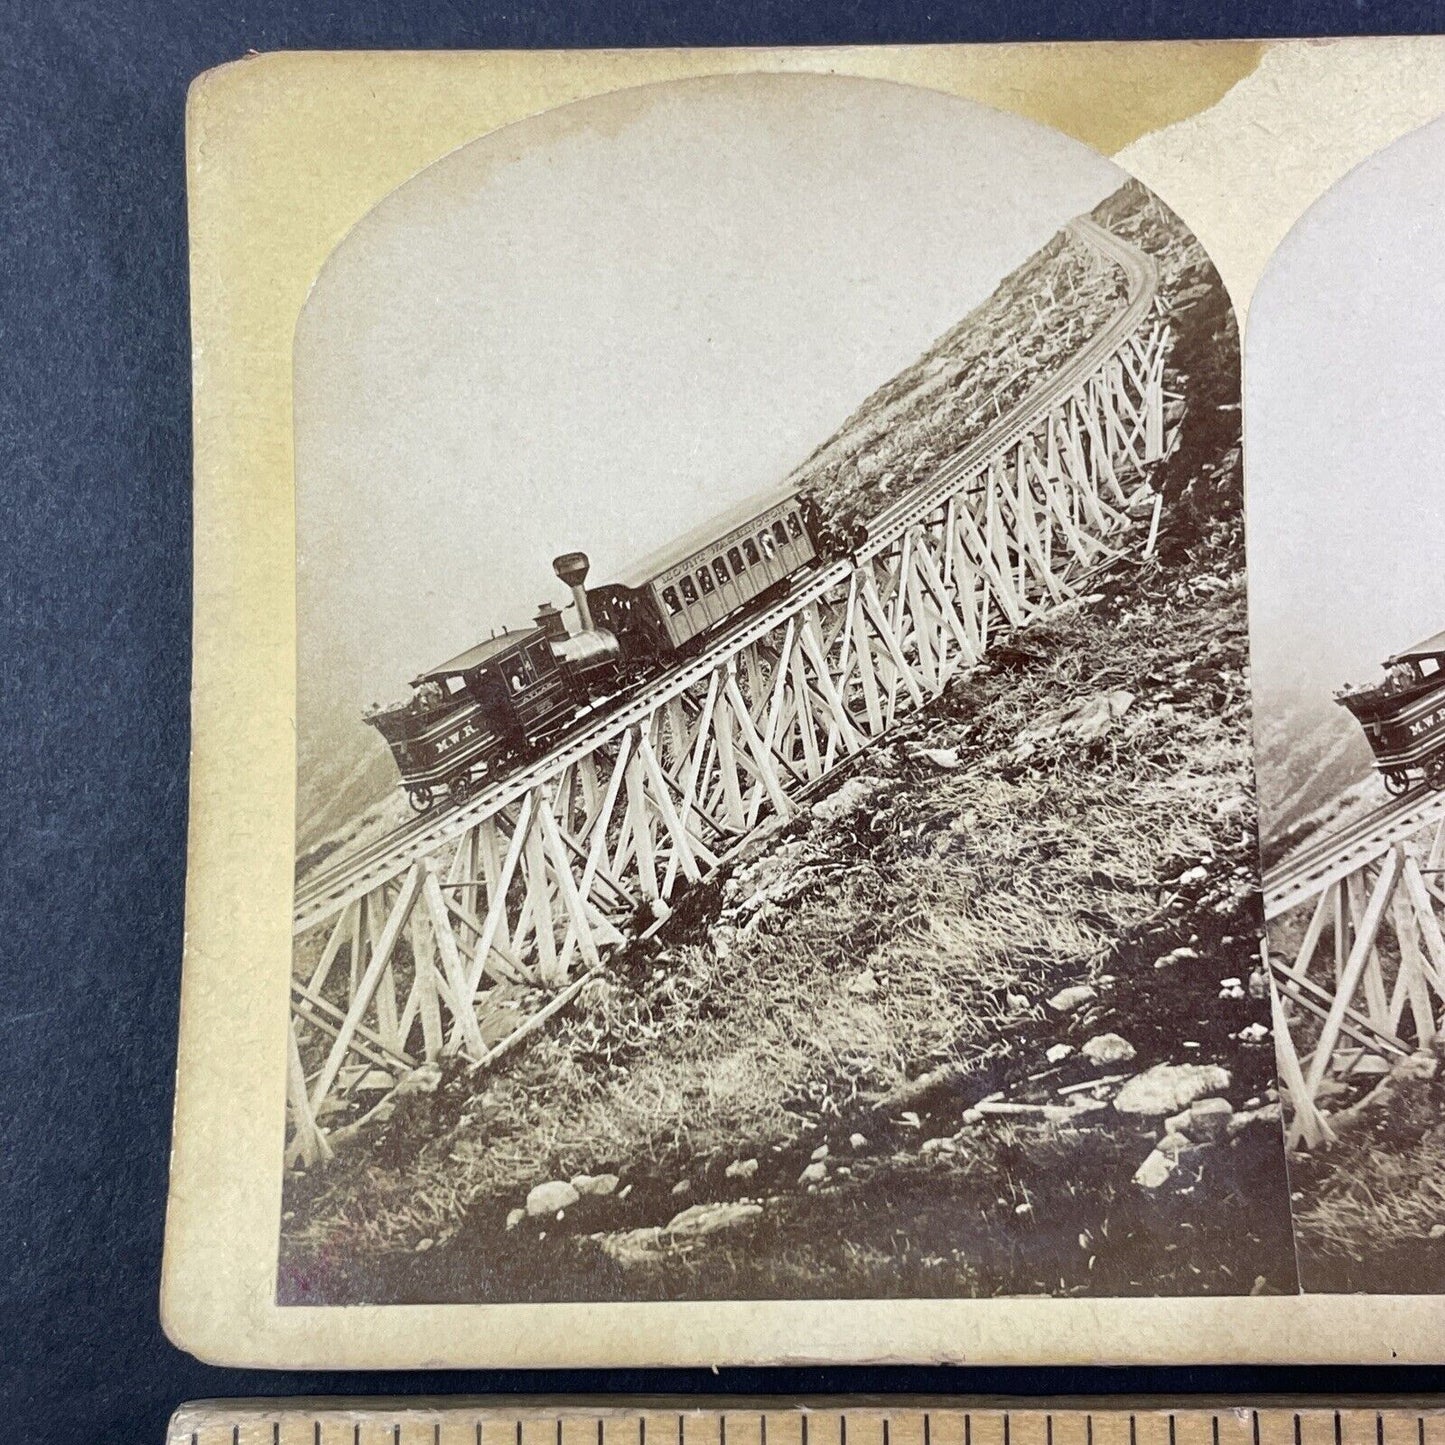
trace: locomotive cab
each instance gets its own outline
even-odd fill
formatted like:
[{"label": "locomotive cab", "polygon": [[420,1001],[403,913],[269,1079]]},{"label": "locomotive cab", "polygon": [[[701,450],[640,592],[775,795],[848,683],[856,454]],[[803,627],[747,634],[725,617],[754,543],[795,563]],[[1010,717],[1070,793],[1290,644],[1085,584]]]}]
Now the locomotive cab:
[{"label": "locomotive cab", "polygon": [[535,742],[548,736],[569,714],[571,701],[567,681],[559,667],[543,628],[507,630],[416,679],[413,685],[438,684],[453,696],[464,694],[472,700],[489,724],[512,742]]},{"label": "locomotive cab", "polygon": [[412,695],[406,702],[369,712],[365,718],[386,740],[413,808],[425,812],[443,790],[461,798],[506,755],[545,741],[569,720],[573,701],[568,681],[559,668],[541,627],[502,632],[412,680]]},{"label": "locomotive cab", "polygon": [[1407,791],[1416,770],[1431,787],[1445,787],[1445,633],[1438,634],[1385,660],[1385,679],[1373,685],[1342,689],[1336,699],[1358,720],[1375,757],[1376,769],[1382,774],[1387,791],[1397,796]]}]

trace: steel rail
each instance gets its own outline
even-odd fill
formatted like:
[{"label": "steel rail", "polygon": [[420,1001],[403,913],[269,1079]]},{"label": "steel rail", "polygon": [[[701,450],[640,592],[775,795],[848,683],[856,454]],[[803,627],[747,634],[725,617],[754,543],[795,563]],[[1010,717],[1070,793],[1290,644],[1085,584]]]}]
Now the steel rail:
[{"label": "steel rail", "polygon": [[1343,828],[1311,840],[1266,873],[1263,884],[1266,919],[1272,921],[1314,897],[1334,883],[1383,856],[1393,847],[1445,815],[1445,793],[1421,788],[1398,799],[1388,800],[1370,813]]}]

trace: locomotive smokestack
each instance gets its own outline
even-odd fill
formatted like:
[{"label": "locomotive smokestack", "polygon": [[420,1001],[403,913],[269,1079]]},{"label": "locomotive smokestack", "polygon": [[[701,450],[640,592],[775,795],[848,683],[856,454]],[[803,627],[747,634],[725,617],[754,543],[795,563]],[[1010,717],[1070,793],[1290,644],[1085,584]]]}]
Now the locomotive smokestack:
[{"label": "locomotive smokestack", "polygon": [[577,609],[580,629],[584,631],[592,631],[594,625],[589,602],[583,585],[589,570],[589,560],[586,554],[581,552],[572,552],[559,555],[553,561],[554,572],[560,580],[571,589]]}]

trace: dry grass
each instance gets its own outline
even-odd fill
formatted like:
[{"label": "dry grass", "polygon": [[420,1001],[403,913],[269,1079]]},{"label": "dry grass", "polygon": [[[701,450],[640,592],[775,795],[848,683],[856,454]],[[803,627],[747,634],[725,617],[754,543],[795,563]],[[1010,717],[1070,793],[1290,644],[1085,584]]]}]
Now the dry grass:
[{"label": "dry grass", "polygon": [[[581,1172],[687,1169],[796,1138],[804,1119],[836,1113],[945,1061],[978,1060],[1062,981],[1086,976],[1117,939],[1151,919],[1178,873],[1202,861],[1214,871],[1250,840],[1242,681],[1242,588],[1236,575],[1212,590],[1206,609],[1189,587],[1139,588],[1128,610],[1103,597],[1026,639],[1040,661],[1022,672],[984,670],[949,691],[933,715],[909,724],[867,754],[855,784],[859,805],[834,819],[806,818],[722,885],[716,923],[663,943],[644,964],[590,986],[567,1021],[462,1108],[437,1137],[387,1163],[345,1165],[313,1202],[295,1237],[347,1248],[445,1235],[478,1197],[517,1197],[538,1180]],[[1112,733],[1092,743],[1042,739],[1024,762],[1015,754],[1018,733],[1069,700],[1123,687],[1137,696]],[[913,754],[923,745],[958,749],[964,765],[948,772]],[[1232,701],[1209,707],[1189,676],[1202,668]]]},{"label": "dry grass", "polygon": [[1430,1229],[1445,1224],[1445,1124],[1445,1080],[1412,1081],[1394,1090],[1386,1106],[1372,1107],[1335,1143],[1313,1156],[1298,1156],[1291,1165],[1292,1184],[1296,1190],[1295,1222],[1302,1280],[1310,1291],[1411,1293],[1436,1289],[1445,1257],[1445,1240],[1430,1238]]},{"label": "dry grass", "polygon": [[[1203,321],[1174,348],[1208,394],[1162,482],[1170,504],[1154,561],[1122,569],[1080,606],[1022,634],[1000,661],[956,682],[935,706],[867,752],[846,780],[854,802],[831,817],[805,816],[725,877],[710,880],[653,944],[633,950],[579,998],[576,1008],[483,1086],[455,1075],[433,1096],[407,1101],[381,1135],[312,1178],[289,1182],[282,1265],[293,1274],[340,1260],[364,1273],[369,1259],[445,1239],[466,1221],[498,1223],[536,1181],[611,1170],[657,1194],[648,1207],[665,1212],[673,1179],[716,1177],[728,1159],[810,1147],[809,1133],[945,1063],[991,1069],[1045,1013],[1043,1001],[1059,987],[1116,967],[1127,943],[1141,969],[1133,1023],[1163,1050],[1177,1035],[1181,982],[1151,969],[1153,956],[1199,930],[1248,932],[1256,878],[1248,728],[1237,411],[1228,406],[1233,321],[1215,278]],[[1065,1137],[1004,1128],[941,1194],[939,1173],[894,1159],[882,1188],[935,1242],[960,1238],[960,1208],[994,1233],[998,1259],[973,1282],[979,1291],[1054,1289],[1075,1264],[1032,1278],[1010,1277],[1020,1238],[1013,1193],[1025,1177],[1062,1194],[1077,1186],[1107,1215],[1137,1162],[1138,1144],[1083,1132]],[[831,1270],[831,1293],[968,1291],[973,1266],[902,1259],[871,1198],[817,1195],[771,1209],[751,1255],[785,1294]],[[1162,259],[1166,301],[1207,278],[1201,251],[1177,229],[1144,239]],[[1122,691],[1132,699],[1113,725],[1091,740],[1046,725],[1072,704]],[[1166,226],[1156,204],[1126,188],[1111,224]],[[1127,1273],[1161,1254],[1126,1250],[1110,1288],[1152,1290],[1159,1281]],[[527,1289],[566,1273],[560,1257],[539,1255]],[[956,749],[962,766],[944,771],[919,754],[923,747]],[[913,395],[917,378],[905,374],[885,404]],[[1202,864],[1208,883],[1184,889],[1180,877]],[[497,1259],[484,1243],[459,1258]],[[506,1235],[508,1260],[518,1255],[519,1233]]]},{"label": "dry grass", "polygon": [[842,529],[866,520],[929,473],[940,460],[969,445],[1025,394],[1038,377],[1059,365],[1102,327],[1124,298],[1123,271],[1070,234],[1063,231],[1001,282],[987,300],[937,341],[915,363],[872,394],[789,478],[818,501],[821,511]]}]

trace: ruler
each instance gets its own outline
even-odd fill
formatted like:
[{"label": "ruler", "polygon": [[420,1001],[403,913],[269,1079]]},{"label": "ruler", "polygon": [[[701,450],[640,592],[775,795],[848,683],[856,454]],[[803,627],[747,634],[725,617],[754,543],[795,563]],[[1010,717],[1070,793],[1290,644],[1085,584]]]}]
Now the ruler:
[{"label": "ruler", "polygon": [[929,1400],[901,1397],[896,1401],[820,1399],[806,1403],[781,1400],[696,1400],[527,1402],[453,1397],[430,1400],[274,1400],[208,1401],[185,1405],[171,1419],[167,1445],[1445,1445],[1445,1403],[1353,1400],[1132,1400]]}]

